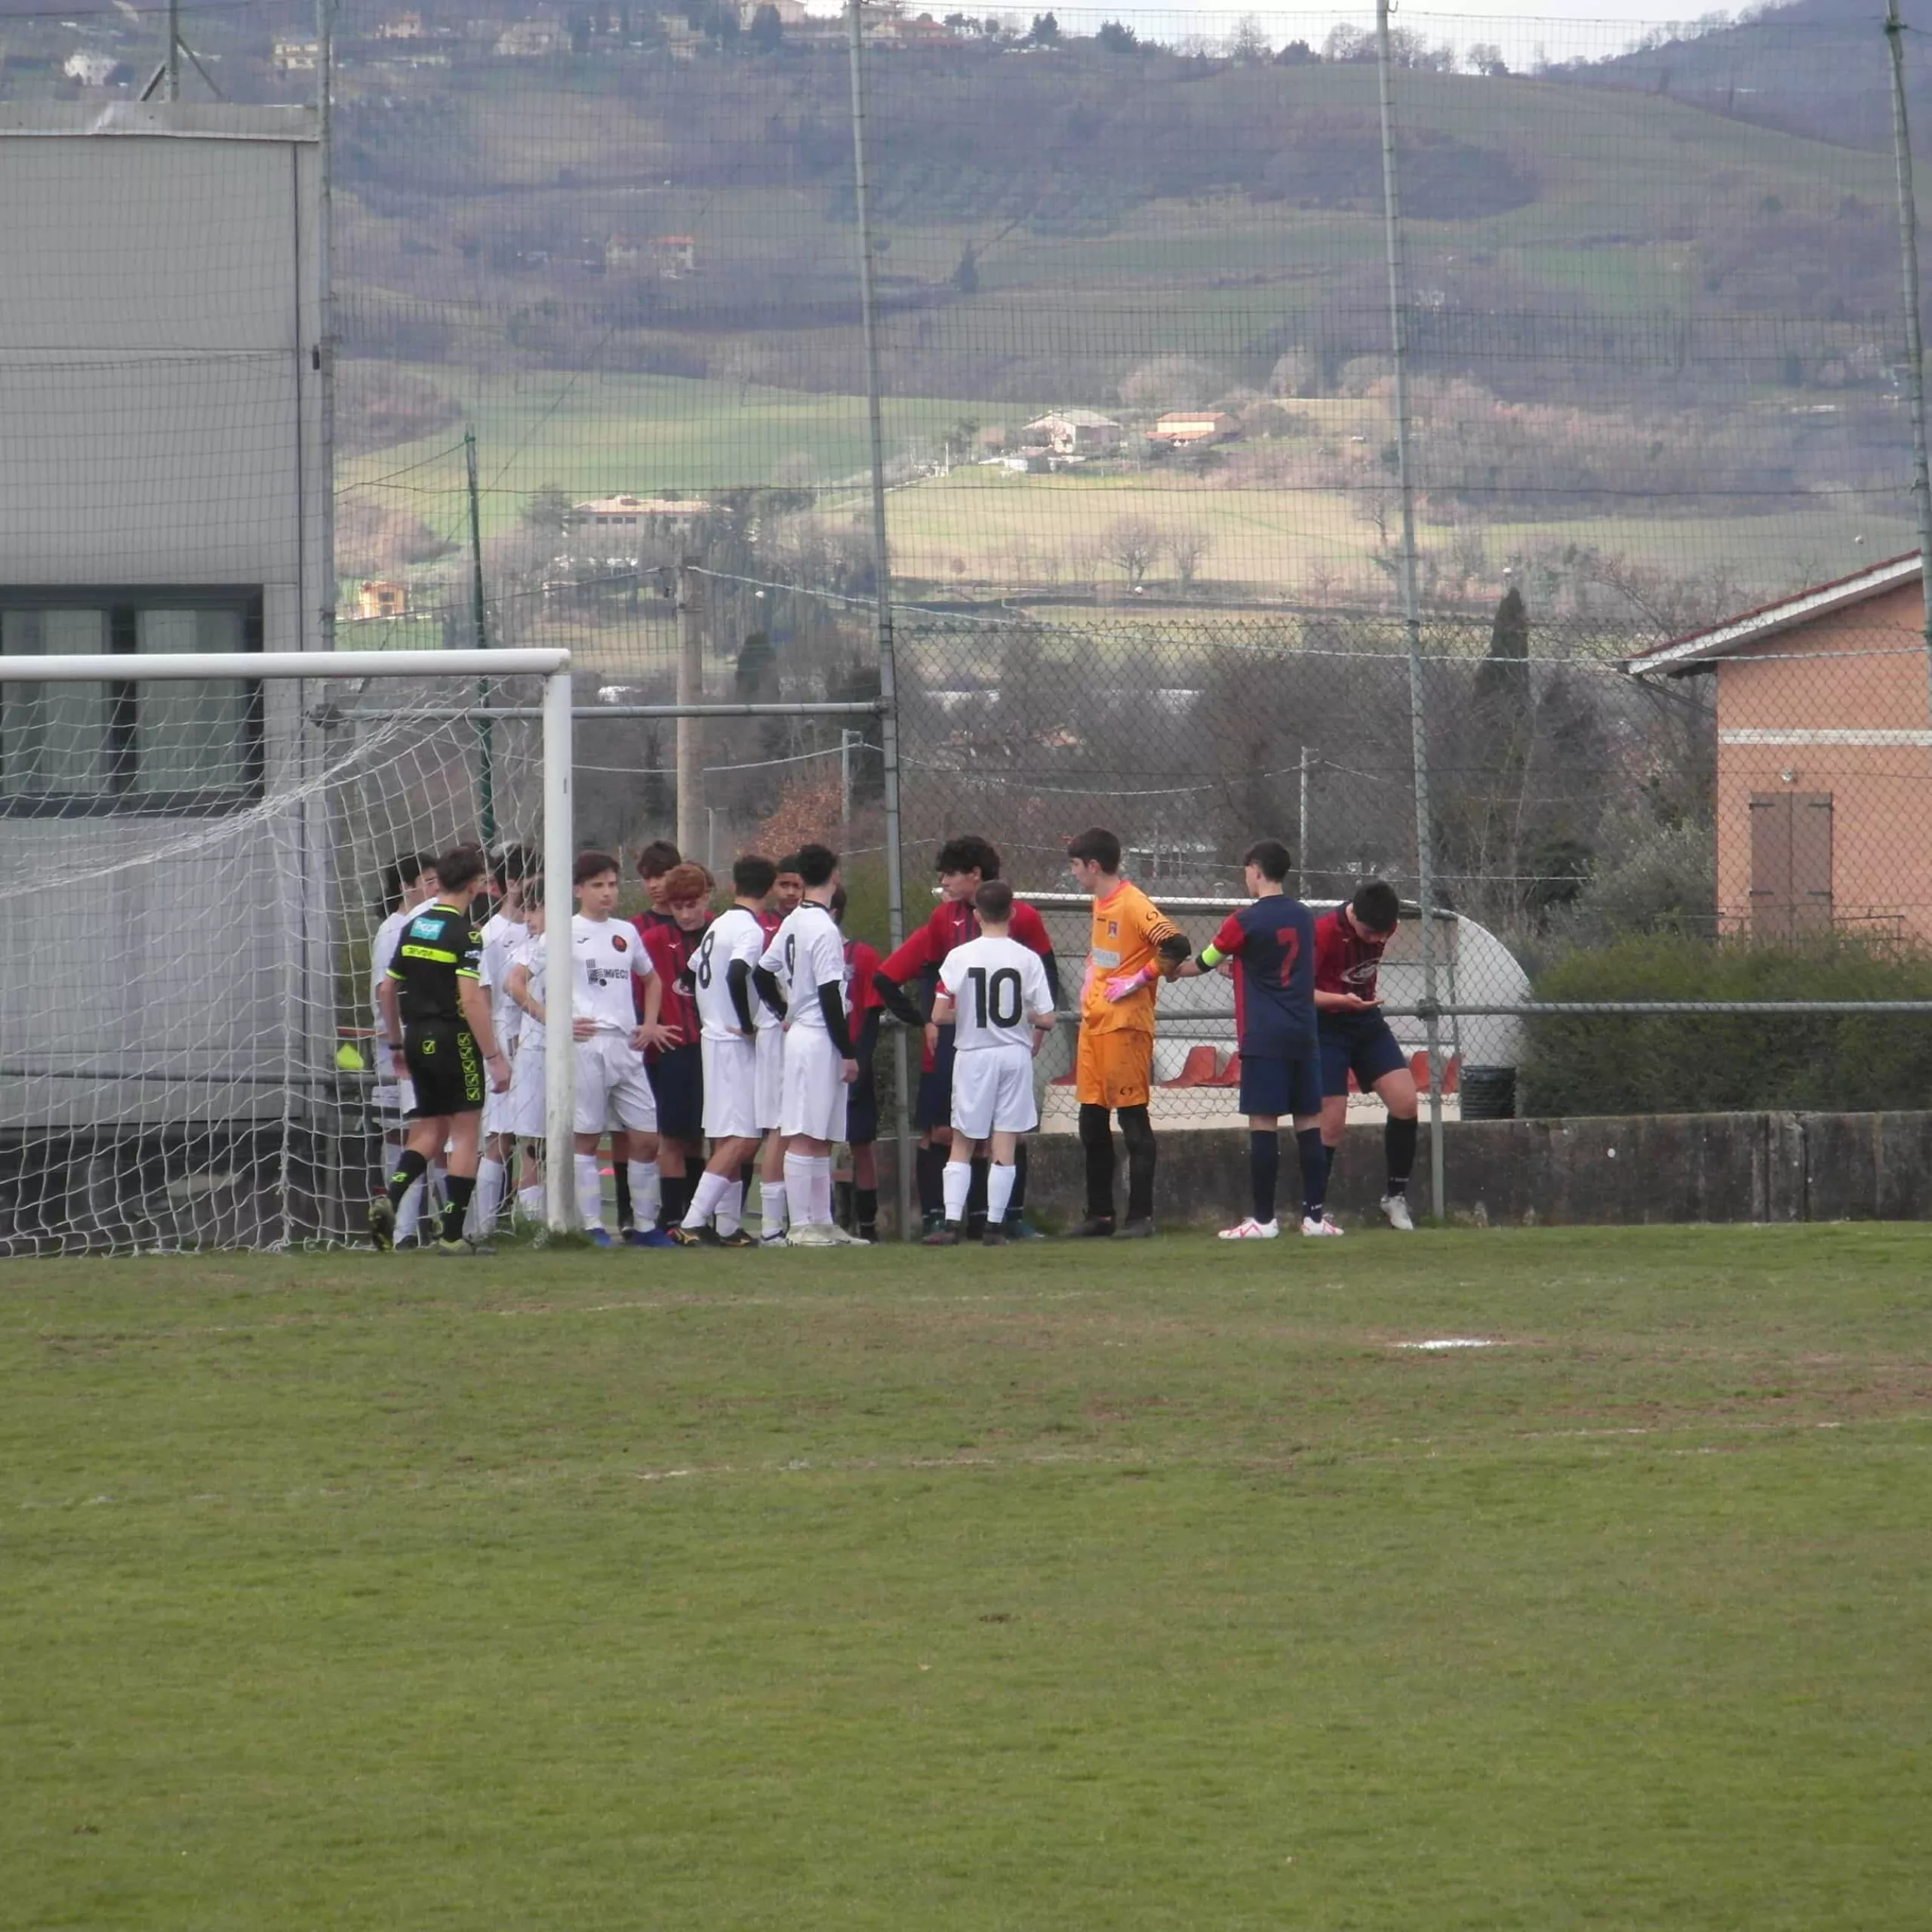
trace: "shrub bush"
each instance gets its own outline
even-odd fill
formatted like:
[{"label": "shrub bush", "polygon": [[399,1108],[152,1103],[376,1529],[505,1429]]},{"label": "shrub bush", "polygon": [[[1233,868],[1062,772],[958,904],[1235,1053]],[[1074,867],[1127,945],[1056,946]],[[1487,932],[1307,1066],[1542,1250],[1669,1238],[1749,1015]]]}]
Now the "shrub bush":
[{"label": "shrub bush", "polygon": [[[1586,1016],[1531,1020],[1522,1078],[1524,1110],[1545,1115],[1773,1110],[1854,1111],[1921,1108],[1932,1105],[1932,1015]],[[1675,1000],[1932,999],[1932,955],[1921,949],[1837,934],[1783,947],[1657,934],[1570,954],[1537,977],[1534,997],[1540,1001]]]}]

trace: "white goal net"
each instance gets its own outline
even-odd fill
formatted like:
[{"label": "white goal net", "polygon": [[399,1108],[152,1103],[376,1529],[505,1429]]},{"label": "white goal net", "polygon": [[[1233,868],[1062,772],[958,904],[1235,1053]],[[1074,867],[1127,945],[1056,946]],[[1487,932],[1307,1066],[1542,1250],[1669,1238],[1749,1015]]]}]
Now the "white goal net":
[{"label": "white goal net", "polygon": [[234,657],[220,636],[174,635],[165,623],[123,644],[97,611],[51,609],[9,620],[0,669],[0,1256],[109,1250],[284,1246],[355,1240],[400,1131],[398,1101],[371,998],[374,936],[421,856],[475,843],[541,892],[546,830],[559,903],[569,909],[568,657],[562,651]]}]

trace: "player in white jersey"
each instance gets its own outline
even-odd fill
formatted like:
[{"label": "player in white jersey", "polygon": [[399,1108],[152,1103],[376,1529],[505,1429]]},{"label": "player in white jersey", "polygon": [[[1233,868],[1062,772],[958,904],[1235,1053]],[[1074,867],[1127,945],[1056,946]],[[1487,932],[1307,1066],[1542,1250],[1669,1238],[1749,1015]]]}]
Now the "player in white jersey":
[{"label": "player in white jersey", "polygon": [[[579,910],[572,921],[574,980],[572,991],[573,1035],[576,1042],[575,1179],[580,1219],[595,1245],[614,1245],[603,1220],[598,1146],[607,1127],[614,1125],[627,1134],[631,1195],[640,1227],[654,1229],[658,1187],[656,1104],[641,1055],[645,1048],[671,1044],[668,1030],[649,1022],[636,1025],[631,980],[652,977],[654,969],[634,927],[613,918],[620,886],[617,862],[608,853],[580,853],[572,872]],[[669,1246],[668,1238],[643,1236],[639,1244]]]},{"label": "player in white jersey", "polygon": [[972,1179],[971,1162],[983,1146],[990,1150],[985,1245],[1005,1245],[1009,1239],[1003,1226],[1013,1192],[1018,1137],[1038,1124],[1031,1063],[1054,1023],[1054,1001],[1040,955],[1009,937],[1014,893],[1006,881],[983,882],[974,896],[980,936],[950,951],[941,964],[931,1026],[955,1025],[955,1053],[952,1100],[952,1140],[943,1174],[945,1224],[923,1238],[928,1246],[958,1245]]},{"label": "player in white jersey", "polygon": [[[483,924],[480,983],[490,992],[497,1041],[512,1065],[512,1081],[523,1014],[507,992],[507,980],[517,952],[528,936],[524,909],[528,856],[515,849],[504,854],[500,872],[500,894],[496,909]],[[494,1231],[515,1143],[511,1091],[487,1095],[482,1124],[484,1142],[469,1232],[474,1239],[488,1239]]]},{"label": "player in white jersey", "polygon": [[527,1219],[540,1222],[545,1213],[541,1148],[547,1135],[545,1034],[547,958],[544,909],[540,887],[534,880],[526,884],[522,909],[526,936],[512,952],[505,985],[506,995],[518,1011],[519,1044],[512,1060],[507,1133],[523,1146],[517,1207]]},{"label": "player in white jersey", "polygon": [[681,1223],[668,1231],[678,1245],[749,1247],[758,1244],[743,1228],[743,1169],[757,1152],[762,1131],[757,1097],[758,1013],[764,1010],[751,979],[767,943],[761,909],[774,881],[777,868],[765,857],[742,856],[733,865],[734,904],[708,927],[692,958],[691,971],[700,1023],[703,1089],[703,1128],[712,1143],[711,1155]]},{"label": "player in white jersey", "polygon": [[844,1008],[843,937],[829,906],[838,881],[837,854],[823,844],[809,844],[796,854],[804,899],[783,921],[755,968],[754,980],[767,1004],[786,1016],[780,1129],[786,1138],[784,1164],[786,1197],[793,1220],[788,1244],[805,1247],[865,1244],[835,1226],[832,1213],[831,1156],[832,1145],[844,1137],[847,1086],[857,1078],[858,1069]]},{"label": "player in white jersey", "polygon": [[[384,1173],[392,1171],[405,1143],[407,1118],[414,1110],[416,1099],[403,1053],[403,1031],[395,983],[389,976],[405,925],[436,901],[440,884],[432,859],[424,854],[399,858],[389,869],[384,902],[392,908],[377,928],[371,947],[371,1002],[382,1047],[379,1065],[387,1070],[372,1086],[371,1103],[383,1125],[386,1146]],[[414,1244],[426,1195],[440,1180],[437,1165],[433,1163],[427,1175],[410,1188],[397,1209],[394,1242],[398,1248]]]}]

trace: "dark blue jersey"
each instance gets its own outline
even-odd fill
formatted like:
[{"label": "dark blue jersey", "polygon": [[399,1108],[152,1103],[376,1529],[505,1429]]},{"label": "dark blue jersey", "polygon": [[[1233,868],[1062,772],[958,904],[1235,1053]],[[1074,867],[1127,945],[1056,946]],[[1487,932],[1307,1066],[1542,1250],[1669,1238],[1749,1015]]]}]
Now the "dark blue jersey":
[{"label": "dark blue jersey", "polygon": [[1238,1039],[1242,1054],[1294,1059],[1313,1056],[1318,1050],[1315,986],[1315,920],[1308,907],[1293,897],[1278,894],[1259,899],[1227,917],[1211,943],[1211,950],[1233,959]]}]

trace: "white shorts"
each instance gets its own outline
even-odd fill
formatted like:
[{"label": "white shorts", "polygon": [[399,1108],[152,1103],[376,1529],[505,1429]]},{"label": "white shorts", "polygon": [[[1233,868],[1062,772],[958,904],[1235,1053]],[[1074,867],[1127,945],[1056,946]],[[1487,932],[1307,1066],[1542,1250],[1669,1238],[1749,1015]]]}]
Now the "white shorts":
[{"label": "white shorts", "polygon": [[827,1033],[814,1026],[794,1026],[783,1035],[783,1085],[780,1130],[787,1137],[801,1135],[829,1143],[842,1140],[845,1131],[847,1088],[842,1078],[841,1057]]},{"label": "white shorts", "polygon": [[[546,1053],[541,1044],[521,1048],[513,1062],[511,1088],[504,1097],[503,1125],[489,1131],[505,1132],[521,1138],[542,1140],[546,1134]],[[486,1121],[491,1117],[486,1108]]]},{"label": "white shorts", "polygon": [[762,1131],[758,1109],[758,1041],[755,1039],[706,1038],[702,1040],[704,1133],[714,1140],[758,1137]]},{"label": "white shorts", "polygon": [[780,1027],[774,1026],[759,1029],[755,1034],[755,1111],[759,1132],[774,1131],[780,1129],[783,1097],[783,1060],[785,1033]]},{"label": "white shorts", "polygon": [[1033,1083],[1033,1056],[1025,1046],[1003,1044],[958,1053],[954,1063],[951,1121],[955,1131],[974,1140],[986,1140],[994,1131],[1026,1133],[1037,1127],[1038,1117]]},{"label": "white shorts", "polygon": [[626,1036],[615,1033],[601,1033],[576,1044],[576,1087],[574,1130],[580,1134],[600,1134],[608,1128],[654,1133],[657,1119],[656,1103],[642,1056],[631,1048]]},{"label": "white shorts", "polygon": [[[415,1099],[413,1081],[406,1075],[399,1079],[387,1078],[374,1082],[371,1089],[371,1104],[383,1123],[385,1131],[401,1133],[407,1128],[407,1116],[414,1110]],[[388,1055],[383,1051],[382,1058],[386,1064]]]},{"label": "white shorts", "polygon": [[514,1044],[505,1049],[510,1058],[512,1071],[512,1088],[500,1094],[488,1084],[488,1069],[486,1066],[486,1090],[481,1131],[486,1135],[515,1133],[515,1130],[512,1123],[512,1091],[515,1085],[516,1052]]}]

